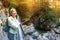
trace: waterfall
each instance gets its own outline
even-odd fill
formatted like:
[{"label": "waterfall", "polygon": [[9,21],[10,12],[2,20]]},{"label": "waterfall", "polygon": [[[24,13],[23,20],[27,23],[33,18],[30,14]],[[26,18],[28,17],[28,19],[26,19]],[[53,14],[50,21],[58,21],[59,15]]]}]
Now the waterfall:
[{"label": "waterfall", "polygon": [[20,38],[18,39],[23,40],[24,40],[24,35],[21,27],[22,26],[18,27],[19,32],[19,36]]}]

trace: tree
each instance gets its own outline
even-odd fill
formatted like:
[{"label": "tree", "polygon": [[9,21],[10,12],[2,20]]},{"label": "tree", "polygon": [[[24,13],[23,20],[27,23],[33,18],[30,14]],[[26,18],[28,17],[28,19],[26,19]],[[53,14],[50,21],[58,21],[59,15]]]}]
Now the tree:
[{"label": "tree", "polygon": [[[38,28],[38,29],[42,29],[42,30],[50,30],[51,29],[51,25],[50,24],[56,21],[56,16],[54,10],[50,8],[48,3],[43,3],[39,9],[40,9],[35,12],[35,14],[33,15],[33,17],[36,17],[35,19],[32,18],[35,23],[36,21],[34,21],[36,19],[38,23],[38,24],[35,24],[37,29]],[[37,17],[36,17],[37,16]]]}]

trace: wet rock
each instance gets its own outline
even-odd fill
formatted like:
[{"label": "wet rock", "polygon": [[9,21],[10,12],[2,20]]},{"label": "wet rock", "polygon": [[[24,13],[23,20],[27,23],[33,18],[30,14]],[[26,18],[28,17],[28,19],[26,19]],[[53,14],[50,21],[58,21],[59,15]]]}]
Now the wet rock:
[{"label": "wet rock", "polygon": [[43,40],[42,35],[39,35],[37,39],[39,40]]},{"label": "wet rock", "polygon": [[33,24],[29,25],[24,25],[22,26],[25,34],[30,34],[36,31],[33,25]]},{"label": "wet rock", "polygon": [[55,33],[60,34],[60,28],[54,28]]},{"label": "wet rock", "polygon": [[[30,36],[29,34],[29,38],[33,40],[59,40],[60,38],[60,27],[56,28],[52,28],[51,30],[44,33],[40,34],[33,28],[30,29],[30,27],[26,28],[30,31],[27,32],[31,33],[29,32],[32,32]],[[34,29],[34,31],[32,31],[30,30]],[[25,32],[26,32],[26,31],[25,30]]]},{"label": "wet rock", "polygon": [[39,34],[38,40],[49,40],[46,36],[42,35],[44,36],[40,35]]},{"label": "wet rock", "polygon": [[32,34],[33,39],[38,39],[36,38],[40,35],[39,34],[37,31],[33,33]]}]

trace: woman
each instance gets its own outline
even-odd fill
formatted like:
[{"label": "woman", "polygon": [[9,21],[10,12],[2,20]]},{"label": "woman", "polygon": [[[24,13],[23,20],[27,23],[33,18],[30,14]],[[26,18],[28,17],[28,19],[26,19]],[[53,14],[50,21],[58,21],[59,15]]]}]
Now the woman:
[{"label": "woman", "polygon": [[[20,27],[21,24],[16,17],[17,16],[17,13],[15,8],[12,8],[10,9],[10,17],[8,17],[8,25],[9,25],[8,39],[9,38],[9,40],[14,40],[14,37],[17,35],[17,40],[24,40],[24,38],[23,38],[23,32],[22,32],[21,26]],[[18,35],[17,34],[18,34]],[[16,39],[15,39],[16,40]]]}]

